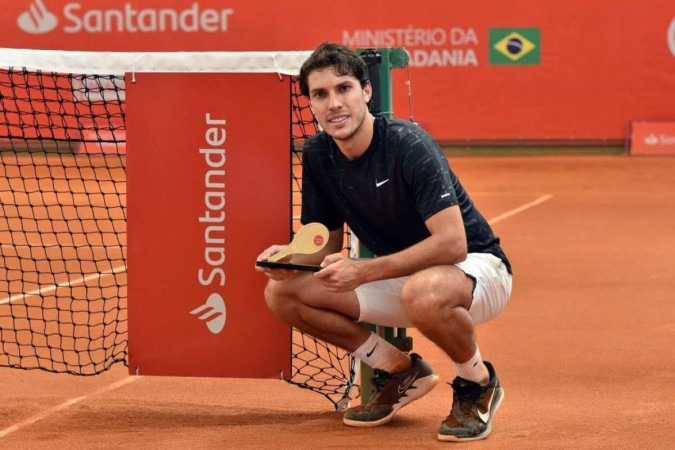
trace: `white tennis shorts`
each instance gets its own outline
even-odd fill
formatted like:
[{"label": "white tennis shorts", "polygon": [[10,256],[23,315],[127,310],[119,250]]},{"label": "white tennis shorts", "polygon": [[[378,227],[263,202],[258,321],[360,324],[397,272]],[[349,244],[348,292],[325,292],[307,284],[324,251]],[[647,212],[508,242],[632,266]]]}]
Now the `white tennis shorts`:
[{"label": "white tennis shorts", "polygon": [[[469,253],[466,260],[455,265],[476,281],[472,304],[469,311],[475,325],[488,321],[498,315],[506,306],[510,298],[512,287],[512,277],[502,260],[493,255],[484,253]],[[400,292],[403,285],[411,277],[407,276],[398,278],[376,281],[364,284],[355,289],[360,305],[360,312],[359,321],[379,325],[400,328],[414,328],[413,324],[409,321],[400,302]]]}]

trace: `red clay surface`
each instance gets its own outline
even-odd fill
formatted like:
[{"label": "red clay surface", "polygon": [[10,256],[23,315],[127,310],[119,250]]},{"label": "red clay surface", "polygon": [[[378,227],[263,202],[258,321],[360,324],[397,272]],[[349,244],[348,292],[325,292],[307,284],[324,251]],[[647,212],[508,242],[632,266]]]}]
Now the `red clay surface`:
[{"label": "red clay surface", "polygon": [[[675,254],[675,157],[631,158],[620,156],[541,157],[460,157],[450,161],[486,218],[493,218],[550,193],[551,199],[495,223],[494,227],[514,265],[514,290],[511,304],[499,318],[477,328],[482,355],[494,363],[507,393],[488,440],[463,444],[439,443],[435,438],[440,421],[449,412],[451,389],[442,384],[424,398],[400,411],[390,424],[376,429],[356,429],[343,426],[340,416],[323,397],[276,380],[208,379],[141,377],[114,390],[95,392],[127,377],[127,368],[119,364],[100,376],[82,377],[0,368],[0,448],[18,448],[376,448],[613,449],[672,448],[675,441]],[[415,347],[448,382],[454,377],[452,366],[436,347],[411,329]],[[80,397],[78,402],[51,413],[48,409]],[[42,419],[28,425],[21,422],[43,414]]]}]

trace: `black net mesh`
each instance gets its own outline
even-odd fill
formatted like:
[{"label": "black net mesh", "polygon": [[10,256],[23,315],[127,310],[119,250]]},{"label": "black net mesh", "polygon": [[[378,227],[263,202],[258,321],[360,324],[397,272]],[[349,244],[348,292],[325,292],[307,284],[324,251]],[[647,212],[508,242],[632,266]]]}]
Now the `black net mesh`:
[{"label": "black net mesh", "polygon": [[[57,74],[19,68],[0,69],[0,366],[93,376],[127,360],[127,269],[125,92],[123,76]],[[354,365],[348,353],[293,329],[292,373],[289,382],[322,394],[338,408],[344,406],[354,377]],[[299,227],[302,142],[317,131],[315,122],[294,81],[291,85],[293,218],[295,230]]]},{"label": "black net mesh", "polygon": [[100,78],[49,73],[19,69],[0,70],[0,365],[4,366],[88,375],[102,372],[116,362],[125,362],[127,352],[126,279],[126,197],[124,135],[123,78],[110,76]]}]

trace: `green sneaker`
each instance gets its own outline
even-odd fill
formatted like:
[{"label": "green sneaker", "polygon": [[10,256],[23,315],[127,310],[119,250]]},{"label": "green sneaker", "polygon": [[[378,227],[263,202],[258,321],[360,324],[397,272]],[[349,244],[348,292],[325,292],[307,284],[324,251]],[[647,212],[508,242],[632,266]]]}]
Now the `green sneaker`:
[{"label": "green sneaker", "polygon": [[504,390],[500,385],[493,366],[488,362],[484,361],[490,375],[490,381],[486,386],[482,386],[477,383],[459,377],[455,378],[451,384],[453,391],[453,403],[450,413],[442,423],[437,437],[441,441],[469,441],[487,438],[491,431],[492,418],[499,407],[504,397]]},{"label": "green sneaker", "polygon": [[428,364],[418,355],[414,353],[410,355],[412,363],[409,369],[396,373],[389,373],[375,368],[373,381],[376,391],[371,400],[366,404],[353,407],[345,411],[343,421],[346,425],[358,427],[373,427],[385,424],[391,420],[396,412],[404,406],[420,398],[432,390],[438,382],[439,378]]}]

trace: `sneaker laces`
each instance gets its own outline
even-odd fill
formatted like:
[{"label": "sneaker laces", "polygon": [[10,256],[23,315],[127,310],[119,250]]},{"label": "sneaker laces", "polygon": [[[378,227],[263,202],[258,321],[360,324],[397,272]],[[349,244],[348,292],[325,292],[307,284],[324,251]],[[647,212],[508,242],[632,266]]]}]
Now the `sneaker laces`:
[{"label": "sneaker laces", "polygon": [[383,371],[384,370],[375,369],[373,378],[371,380],[375,388],[378,392],[382,389],[387,382],[391,380],[392,376],[389,372]]},{"label": "sneaker laces", "polygon": [[478,402],[479,399],[484,390],[484,387],[477,383],[457,377],[452,382],[448,384],[452,387],[455,401],[459,403],[461,410],[466,414],[471,413],[471,407]]}]

